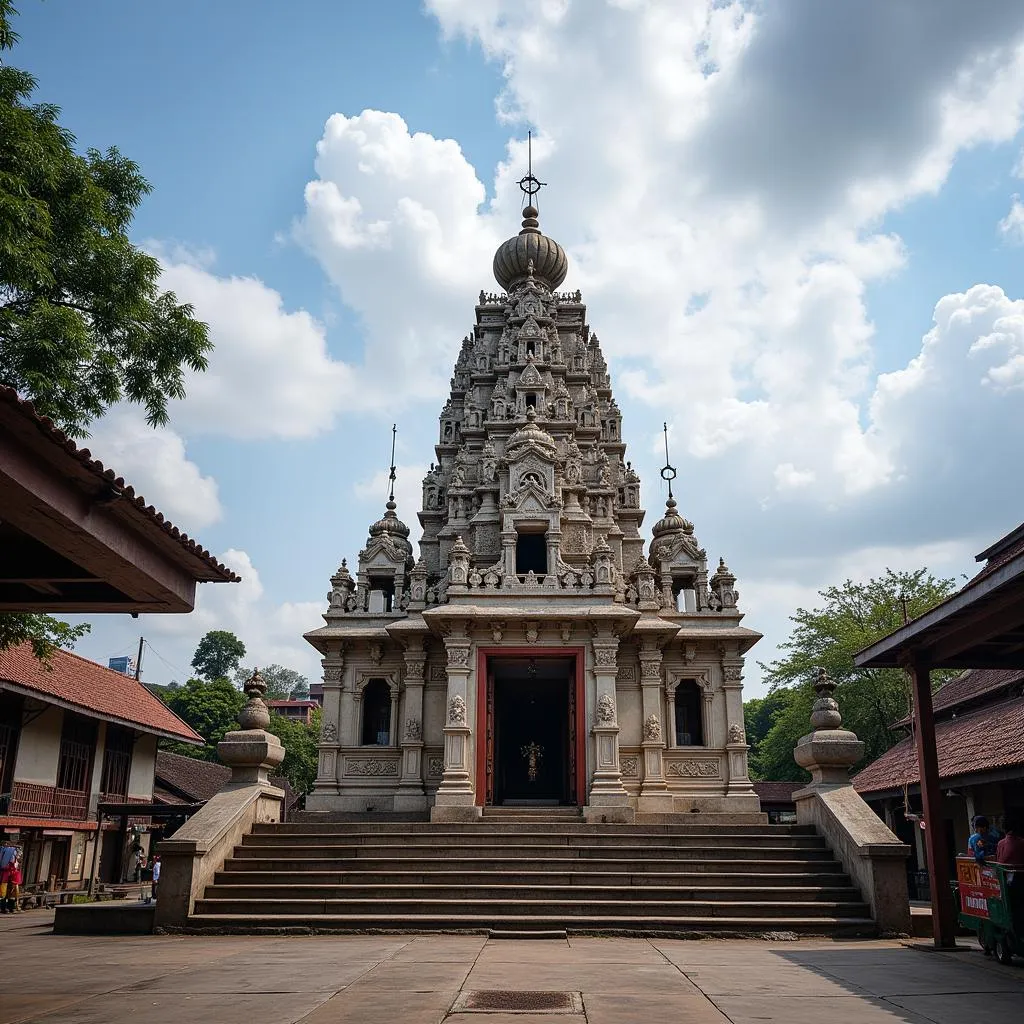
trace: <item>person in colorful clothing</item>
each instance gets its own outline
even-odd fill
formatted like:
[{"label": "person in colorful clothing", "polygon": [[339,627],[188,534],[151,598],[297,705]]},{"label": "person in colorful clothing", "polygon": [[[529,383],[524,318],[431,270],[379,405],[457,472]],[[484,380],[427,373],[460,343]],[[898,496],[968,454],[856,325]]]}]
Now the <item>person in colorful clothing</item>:
[{"label": "person in colorful clothing", "polygon": [[17,904],[16,898],[10,898],[10,891],[13,887],[13,879],[17,864],[17,857],[18,851],[14,844],[5,840],[0,847],[0,913],[12,913]]},{"label": "person in colorful clothing", "polygon": [[972,822],[974,830],[968,841],[969,851],[978,863],[984,863],[987,857],[995,858],[1000,835],[995,829],[991,827],[987,818],[982,815],[977,815]]}]

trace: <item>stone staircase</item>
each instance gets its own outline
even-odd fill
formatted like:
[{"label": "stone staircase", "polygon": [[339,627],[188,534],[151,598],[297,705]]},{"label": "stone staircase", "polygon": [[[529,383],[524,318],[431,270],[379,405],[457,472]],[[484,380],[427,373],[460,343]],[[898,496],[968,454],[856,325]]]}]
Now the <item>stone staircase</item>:
[{"label": "stone staircase", "polygon": [[810,827],[709,821],[699,823],[584,824],[575,809],[499,808],[472,824],[435,824],[422,821],[326,820],[324,815],[300,815],[298,821],[256,827],[226,861],[189,919],[189,930],[460,931],[503,933],[592,933],[683,936],[785,932],[861,935],[875,932],[866,905],[822,840]]}]

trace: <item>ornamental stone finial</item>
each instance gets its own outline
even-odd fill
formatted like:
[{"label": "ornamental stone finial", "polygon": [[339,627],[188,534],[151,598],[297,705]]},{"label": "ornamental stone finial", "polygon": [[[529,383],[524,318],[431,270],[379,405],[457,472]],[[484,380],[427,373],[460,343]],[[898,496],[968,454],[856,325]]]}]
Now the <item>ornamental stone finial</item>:
[{"label": "ornamental stone finial", "polygon": [[244,691],[248,698],[247,703],[243,706],[238,715],[238,723],[243,730],[260,729],[268,729],[270,722],[269,710],[264,699],[267,689],[266,684],[259,672],[258,668],[254,668],[253,672],[244,685]]},{"label": "ornamental stone finial", "polygon": [[264,700],[267,687],[257,668],[243,687],[248,699],[238,714],[240,729],[227,733],[217,747],[217,752],[221,761],[230,767],[232,772],[229,785],[254,784],[269,785],[269,771],[281,764],[285,755],[284,749],[277,737],[267,731],[270,721],[269,711]]},{"label": "ornamental stone finial", "polygon": [[865,744],[852,731],[841,728],[842,720],[838,704],[832,695],[836,685],[828,676],[824,669],[819,669],[813,685],[818,696],[813,706],[810,720],[814,730],[800,739],[794,751],[794,761],[812,774],[812,785],[849,785],[849,769],[863,757]]}]

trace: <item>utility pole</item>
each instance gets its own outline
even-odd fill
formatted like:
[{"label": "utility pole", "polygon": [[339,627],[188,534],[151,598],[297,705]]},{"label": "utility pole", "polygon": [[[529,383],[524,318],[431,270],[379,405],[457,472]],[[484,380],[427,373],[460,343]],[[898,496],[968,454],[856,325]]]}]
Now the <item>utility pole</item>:
[{"label": "utility pole", "polygon": [[140,681],[144,642],[144,637],[140,636],[134,676],[136,681]]}]

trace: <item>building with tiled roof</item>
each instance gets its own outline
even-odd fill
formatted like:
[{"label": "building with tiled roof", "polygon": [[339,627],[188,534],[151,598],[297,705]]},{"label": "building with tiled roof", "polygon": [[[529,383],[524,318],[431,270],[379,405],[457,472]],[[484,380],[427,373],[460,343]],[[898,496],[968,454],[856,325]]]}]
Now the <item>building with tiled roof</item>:
[{"label": "building with tiled roof", "polygon": [[[157,802],[169,804],[197,804],[209,800],[227,784],[231,776],[231,769],[221,763],[202,760],[166,751],[159,751],[156,758],[155,773],[154,798]],[[294,790],[284,776],[270,776],[271,785],[285,790],[285,811],[293,807],[301,795]]]},{"label": "building with tiled roof", "polygon": [[[201,745],[202,738],[138,681],[66,651],[56,651],[46,665],[35,658],[29,644],[0,651],[0,831],[23,847],[25,884],[60,884],[70,888],[84,888],[96,863],[104,882],[120,881],[130,843],[138,839],[145,849],[145,832],[132,830],[117,817],[104,826],[100,852],[96,848],[99,802],[147,804],[153,802],[155,761],[160,738]],[[147,827],[136,821],[136,830]]]},{"label": "building with tiled roof", "polygon": [[300,721],[307,725],[312,723],[313,712],[320,708],[320,703],[312,699],[306,700],[266,700],[267,706],[273,712],[291,720]]}]

